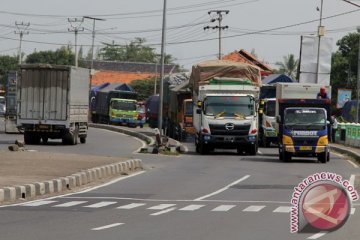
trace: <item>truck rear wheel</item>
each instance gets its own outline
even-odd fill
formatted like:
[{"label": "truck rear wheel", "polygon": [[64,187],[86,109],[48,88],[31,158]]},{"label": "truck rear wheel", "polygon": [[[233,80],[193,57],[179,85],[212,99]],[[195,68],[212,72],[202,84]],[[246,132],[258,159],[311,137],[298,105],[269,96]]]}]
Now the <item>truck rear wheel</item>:
[{"label": "truck rear wheel", "polygon": [[36,133],[25,131],[24,134],[24,140],[25,144],[31,145],[40,144],[40,136]]},{"label": "truck rear wheel", "polygon": [[86,144],[86,137],[80,137],[80,143],[84,144],[85,142]]},{"label": "truck rear wheel", "polygon": [[258,150],[258,145],[259,144],[255,143],[249,147],[248,153],[251,155],[256,155]]}]

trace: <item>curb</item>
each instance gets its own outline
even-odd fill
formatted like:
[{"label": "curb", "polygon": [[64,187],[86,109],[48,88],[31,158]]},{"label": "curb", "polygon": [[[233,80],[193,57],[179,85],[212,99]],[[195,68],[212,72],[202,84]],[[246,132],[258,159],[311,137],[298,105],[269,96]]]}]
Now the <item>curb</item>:
[{"label": "curb", "polygon": [[336,146],[331,146],[331,149],[335,150],[336,152],[340,152],[339,153],[348,155],[356,160],[357,163],[360,163],[360,154],[356,153],[355,151],[351,151],[350,149],[341,148]]},{"label": "curb", "polygon": [[136,137],[146,142],[148,146],[149,145],[153,145],[155,144],[155,140],[152,138],[144,134],[136,132],[121,128],[119,128],[115,126],[99,124],[89,123],[88,126],[91,127],[97,128],[104,129],[121,133],[135,137]]},{"label": "curb", "polygon": [[128,174],[135,171],[143,169],[143,165],[141,159],[132,159],[126,161],[110,164],[81,171],[76,173],[69,176],[59,178],[46,181],[27,184],[21,186],[9,187],[0,188],[0,203],[10,203],[19,200],[24,200],[47,194],[50,194],[64,192],[93,182],[104,178],[109,177]]}]

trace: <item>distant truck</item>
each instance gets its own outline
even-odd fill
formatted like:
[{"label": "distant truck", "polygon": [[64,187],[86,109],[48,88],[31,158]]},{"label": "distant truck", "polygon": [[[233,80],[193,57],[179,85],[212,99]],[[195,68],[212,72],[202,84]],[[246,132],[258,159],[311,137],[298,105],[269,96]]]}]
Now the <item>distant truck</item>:
[{"label": "distant truck", "polygon": [[[319,92],[321,85],[315,84],[298,84],[294,83],[288,84],[283,84],[279,83],[276,90],[277,94],[276,111],[276,126],[278,134],[279,148],[279,160],[290,161],[293,156],[308,157],[317,157],[320,162],[325,163],[330,160],[329,135],[329,131],[331,119],[330,107],[331,99],[316,99],[317,93]],[[329,85],[326,89],[328,94],[332,93]]]},{"label": "distant truck", "polygon": [[177,85],[171,85],[169,82],[165,84],[164,89],[164,99],[163,103],[164,109],[163,113],[165,120],[167,130],[166,134],[170,137],[180,141],[184,140],[188,134],[194,134],[195,132],[193,125],[193,102],[191,98],[192,94],[188,86],[190,81],[188,79]]},{"label": "distant truck", "polygon": [[39,144],[42,139],[42,143],[47,143],[48,139],[62,139],[62,144],[76,145],[79,137],[81,144],[86,142],[88,127],[89,84],[90,78],[90,73],[88,69],[66,66],[43,64],[36,64],[32,65],[21,65],[20,74],[17,84],[17,127],[24,129],[24,140],[26,144]]},{"label": "distant truck", "polygon": [[150,128],[156,128],[158,127],[158,123],[159,105],[159,99],[160,99],[159,95],[152,95],[147,99],[145,104],[146,112],[146,117]]},{"label": "distant truck", "polygon": [[276,120],[275,116],[276,96],[276,85],[262,85],[260,92],[259,120],[259,144],[263,147],[269,147],[271,143],[277,143],[278,137],[277,139],[277,134],[275,128]]},{"label": "distant truck", "polygon": [[258,101],[261,82],[260,70],[256,66],[228,61],[220,60],[214,60],[212,61],[207,61],[194,65],[190,79],[190,84],[193,90],[193,101],[197,107],[194,107],[193,124],[196,132],[195,141],[196,151],[202,154],[206,154],[216,148],[226,149],[224,148],[236,149],[240,155],[245,151],[251,155],[256,155],[258,148]]},{"label": "distant truck", "polygon": [[131,90],[117,90],[117,85],[112,84],[108,86],[97,91],[96,96],[92,100],[92,122],[96,123],[115,124],[126,124],[130,126],[142,126],[138,120],[139,115],[137,111],[136,100],[138,95],[135,91]]}]

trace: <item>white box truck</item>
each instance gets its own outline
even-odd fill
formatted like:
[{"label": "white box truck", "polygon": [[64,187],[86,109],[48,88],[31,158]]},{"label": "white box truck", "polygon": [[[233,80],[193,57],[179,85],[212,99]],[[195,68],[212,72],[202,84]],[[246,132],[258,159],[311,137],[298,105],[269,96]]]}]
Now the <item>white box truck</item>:
[{"label": "white box truck", "polygon": [[258,117],[257,110],[258,106],[259,88],[261,84],[260,70],[256,66],[228,61],[220,60],[203,62],[194,66],[190,80],[191,86],[193,90],[193,101],[198,107],[194,107],[193,124],[196,132],[195,139],[196,151],[202,154],[205,154],[217,148],[226,149],[236,149],[239,154],[245,151],[252,155],[256,155],[258,148]]},{"label": "white box truck", "polygon": [[17,84],[17,126],[24,130],[24,138],[25,144],[39,144],[42,139],[42,143],[47,143],[48,139],[62,139],[62,144],[76,145],[79,137],[81,143],[86,143],[88,124],[89,95],[90,79],[90,73],[89,69],[66,66],[43,64],[21,65],[20,75]]}]

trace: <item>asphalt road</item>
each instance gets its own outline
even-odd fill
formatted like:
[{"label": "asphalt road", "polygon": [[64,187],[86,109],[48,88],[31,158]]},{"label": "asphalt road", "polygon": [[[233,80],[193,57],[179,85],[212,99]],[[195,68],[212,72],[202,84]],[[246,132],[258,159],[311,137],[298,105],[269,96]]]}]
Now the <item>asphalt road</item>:
[{"label": "asphalt road", "polygon": [[[69,239],[92,240],[145,239],[149,240],[166,239],[182,240],[187,239],[293,239],[360,239],[358,227],[360,223],[359,202],[353,204],[353,213],[347,223],[337,231],[329,233],[290,234],[289,201],[293,191],[293,187],[310,174],[324,171],[335,172],[347,179],[359,175],[359,170],[344,157],[332,154],[330,162],[326,164],[300,159],[290,163],[280,162],[276,154],[277,148],[261,149],[257,156],[236,155],[234,151],[224,151],[205,156],[196,154],[192,144],[187,144],[189,152],[178,157],[136,154],[136,158],[141,158],[146,165],[147,170],[101,187],[84,192],[45,200],[0,208],[0,239],[14,240],[23,239],[34,240],[57,239],[65,240]],[[103,152],[104,140],[94,131],[97,152]],[[128,138],[123,136],[117,136],[116,146],[127,144]],[[130,145],[128,151],[133,151],[139,147]],[[110,154],[119,154],[115,146]],[[104,131],[104,136],[113,134]],[[84,151],[94,151],[94,149],[84,149]],[[59,146],[47,146],[50,149]]]}]

